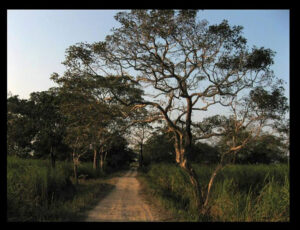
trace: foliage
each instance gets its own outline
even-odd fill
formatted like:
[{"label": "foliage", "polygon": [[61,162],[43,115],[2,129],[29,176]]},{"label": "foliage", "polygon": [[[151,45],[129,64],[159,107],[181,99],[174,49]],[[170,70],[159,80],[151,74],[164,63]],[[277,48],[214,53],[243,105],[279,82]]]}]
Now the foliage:
[{"label": "foliage", "polygon": [[135,153],[131,150],[128,148],[128,144],[126,140],[126,139],[121,136],[117,136],[119,137],[114,138],[112,143],[110,147],[107,151],[107,170],[110,171],[114,171],[126,168],[128,168],[131,162],[133,162],[134,156],[135,158]]},{"label": "foliage", "polygon": [[162,134],[157,133],[153,133],[153,135],[148,139],[144,145],[144,164],[147,165],[154,162],[174,162],[174,157],[175,153],[174,148],[174,141],[171,139],[170,134],[166,133],[160,133]]},{"label": "foliage", "polygon": [[216,146],[214,147],[211,145],[210,144],[201,142],[196,142],[198,143],[193,144],[191,152],[190,160],[195,163],[206,164],[216,164],[218,161],[219,163],[220,154],[218,149]]},{"label": "foliage", "polygon": [[35,124],[37,130],[38,130],[34,138],[33,148],[35,151],[35,157],[37,158],[47,156],[50,152],[52,158],[64,159],[68,156],[62,154],[70,151],[68,146],[63,143],[63,138],[66,132],[66,126],[65,119],[61,113],[59,108],[61,101],[61,97],[54,91],[48,90],[50,91],[46,91],[31,93],[30,99],[34,104],[34,109],[33,113],[34,115],[32,118]]},{"label": "foliage", "polygon": [[7,98],[7,106],[8,110],[7,117],[8,126],[7,135],[7,140],[8,154],[26,157],[30,157],[29,155],[30,151],[35,158],[45,158],[49,157],[49,153],[51,152],[59,159],[66,159],[67,155],[65,153],[69,151],[68,147],[62,141],[65,131],[66,126],[63,118],[59,110],[60,97],[50,90],[48,91],[37,92],[31,93],[30,99],[19,99],[17,95]]},{"label": "foliage", "polygon": [[[147,166],[151,163],[166,162],[175,162],[175,155],[174,142],[171,135],[167,133],[167,134],[162,133],[162,134],[154,133],[147,141],[144,146],[144,162]],[[219,153],[217,148],[210,145],[206,143],[198,142],[192,144],[191,152],[189,158],[190,162],[207,163],[217,163],[219,159]]]},{"label": "foliage", "polygon": [[[252,142],[246,145],[242,150],[237,153],[236,159],[236,163],[243,164],[255,164],[260,163],[267,164],[279,162],[286,163],[288,159],[286,153],[286,148],[285,144],[281,138],[274,135],[268,134],[264,134],[257,138],[255,142]],[[218,144],[218,148],[226,148],[226,143],[228,140],[228,136],[222,138]]]},{"label": "foliage", "polygon": [[34,104],[27,100],[23,99],[19,99],[17,95],[11,96],[7,99],[7,144],[8,154],[12,155],[16,155],[20,156],[27,157],[32,148],[31,142],[34,136],[37,131],[34,123],[32,119],[33,112],[33,108]]}]

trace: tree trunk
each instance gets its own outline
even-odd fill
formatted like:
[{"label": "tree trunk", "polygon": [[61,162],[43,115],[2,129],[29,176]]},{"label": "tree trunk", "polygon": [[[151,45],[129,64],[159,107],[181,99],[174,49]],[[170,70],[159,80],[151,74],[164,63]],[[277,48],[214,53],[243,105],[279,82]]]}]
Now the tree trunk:
[{"label": "tree trunk", "polygon": [[236,149],[233,153],[233,159],[232,163],[235,164],[236,163],[236,159],[238,151]]},{"label": "tree trunk", "polygon": [[140,147],[140,152],[139,163],[139,167],[142,168],[143,164],[143,145],[141,142]]},{"label": "tree trunk", "polygon": [[104,158],[104,162],[106,162],[106,159],[108,151],[105,151]]},{"label": "tree trunk", "polygon": [[188,175],[191,183],[193,187],[195,200],[195,208],[199,211],[202,209],[203,205],[203,198],[201,189],[199,181],[197,176],[194,170],[189,163],[186,158],[186,154],[183,149],[181,157],[181,161],[179,165]]},{"label": "tree trunk", "polygon": [[100,168],[103,173],[104,170],[104,160],[103,151],[100,151]]},{"label": "tree trunk", "polygon": [[222,164],[219,164],[216,168],[211,176],[210,181],[209,180],[207,191],[205,196],[205,200],[202,208],[202,212],[203,214],[207,212],[207,207],[209,199],[209,197],[211,189],[212,186],[215,178],[218,172],[223,168]]},{"label": "tree trunk", "polygon": [[193,187],[195,200],[195,208],[199,211],[200,211],[203,205],[203,197],[199,181],[197,176],[190,164],[189,165],[188,159],[191,149],[191,140],[188,136],[186,139],[184,144],[183,141],[183,136],[176,133],[175,136],[175,143],[176,161],[179,166],[188,174],[190,181]]},{"label": "tree trunk", "polygon": [[55,157],[53,147],[51,146],[50,150],[51,164],[51,165],[54,170],[55,166]]},{"label": "tree trunk", "polygon": [[78,159],[75,157],[75,153],[73,153],[73,167],[74,173],[75,183],[78,184],[78,176],[77,169]]},{"label": "tree trunk", "polygon": [[176,156],[176,160],[175,158],[177,164],[179,165],[181,160],[180,161],[181,157],[181,149],[180,142],[180,138],[179,134],[175,132],[175,140],[174,144]]},{"label": "tree trunk", "polygon": [[93,170],[94,168],[96,170],[98,167],[97,150],[95,149],[94,150],[93,166]]}]

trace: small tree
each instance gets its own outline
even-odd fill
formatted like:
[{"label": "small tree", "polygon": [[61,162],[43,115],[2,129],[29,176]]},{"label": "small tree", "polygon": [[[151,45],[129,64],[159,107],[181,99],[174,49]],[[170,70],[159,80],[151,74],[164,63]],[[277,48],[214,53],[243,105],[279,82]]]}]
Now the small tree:
[{"label": "small tree", "polygon": [[58,94],[54,91],[48,90],[50,91],[35,92],[30,94],[30,101],[34,102],[33,116],[32,118],[35,124],[36,129],[38,130],[34,138],[34,144],[33,142],[34,149],[37,155],[49,154],[50,156],[52,168],[56,167],[55,166],[55,161],[57,157],[58,151],[60,147],[66,148],[63,143],[62,140],[65,133],[65,128],[66,128],[63,115],[60,112],[59,108],[61,101],[61,99]]},{"label": "small tree", "polygon": [[78,184],[78,166],[80,162],[80,157],[88,151],[88,144],[89,140],[88,138],[88,134],[85,132],[84,127],[77,126],[75,127],[68,127],[67,131],[67,135],[65,136],[64,140],[72,149],[73,173],[74,172],[75,183]]},{"label": "small tree", "polygon": [[209,208],[208,205],[209,197],[212,186],[217,173],[230,163],[235,163],[236,159],[236,155],[248,145],[250,145],[260,139],[264,128],[274,126],[274,121],[282,119],[288,110],[287,101],[286,97],[283,94],[283,88],[276,86],[272,86],[272,90],[268,91],[260,87],[251,90],[248,97],[242,97],[239,101],[236,97],[231,100],[229,104],[231,108],[233,115],[227,119],[224,117],[220,118],[219,116],[208,119],[215,122],[209,122],[209,127],[219,127],[226,136],[223,137],[223,141],[224,145],[221,151],[220,161],[211,176],[205,194],[205,200],[203,206],[203,213],[207,212]]}]

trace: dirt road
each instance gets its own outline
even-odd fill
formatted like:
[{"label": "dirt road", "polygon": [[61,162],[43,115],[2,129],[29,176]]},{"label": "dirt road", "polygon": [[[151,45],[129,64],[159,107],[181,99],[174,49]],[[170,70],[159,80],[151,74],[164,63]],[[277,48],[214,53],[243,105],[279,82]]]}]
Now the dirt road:
[{"label": "dirt road", "polygon": [[88,212],[88,217],[85,221],[94,222],[104,221],[107,222],[116,222],[123,221],[121,222],[136,221],[159,221],[158,214],[144,201],[142,197],[139,193],[140,185],[136,178],[137,172],[136,170],[132,169],[123,176],[118,178],[115,189],[108,195],[104,199],[100,201],[94,209]]}]

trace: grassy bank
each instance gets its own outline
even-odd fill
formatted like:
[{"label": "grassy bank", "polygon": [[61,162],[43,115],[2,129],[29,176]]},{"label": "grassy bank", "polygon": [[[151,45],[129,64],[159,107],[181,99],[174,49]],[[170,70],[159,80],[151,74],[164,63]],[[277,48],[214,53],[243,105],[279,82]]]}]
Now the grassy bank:
[{"label": "grassy bank", "polygon": [[22,159],[9,156],[7,160],[7,213],[8,221],[73,221],[82,220],[84,211],[90,208],[98,202],[100,197],[105,195],[111,190],[113,186],[104,182],[108,176],[98,171],[93,170],[91,164],[87,163],[82,163],[78,169],[79,174],[87,175],[88,180],[80,180],[80,184],[74,185],[72,177],[72,164],[68,162],[57,162],[55,169],[51,169],[49,160],[44,160]]},{"label": "grassy bank", "polygon": [[[140,173],[140,179],[147,183],[151,194],[156,197],[162,205],[171,210],[179,221],[253,221],[257,222],[266,221],[289,221],[289,169],[287,165],[232,165],[228,166],[217,176],[211,192],[210,203],[209,202],[210,209],[209,216],[205,219],[199,219],[194,204],[194,199],[191,185],[189,181],[188,175],[175,165],[167,164],[153,164],[146,172]],[[214,168],[210,166],[193,165],[201,183],[206,185]]]}]

